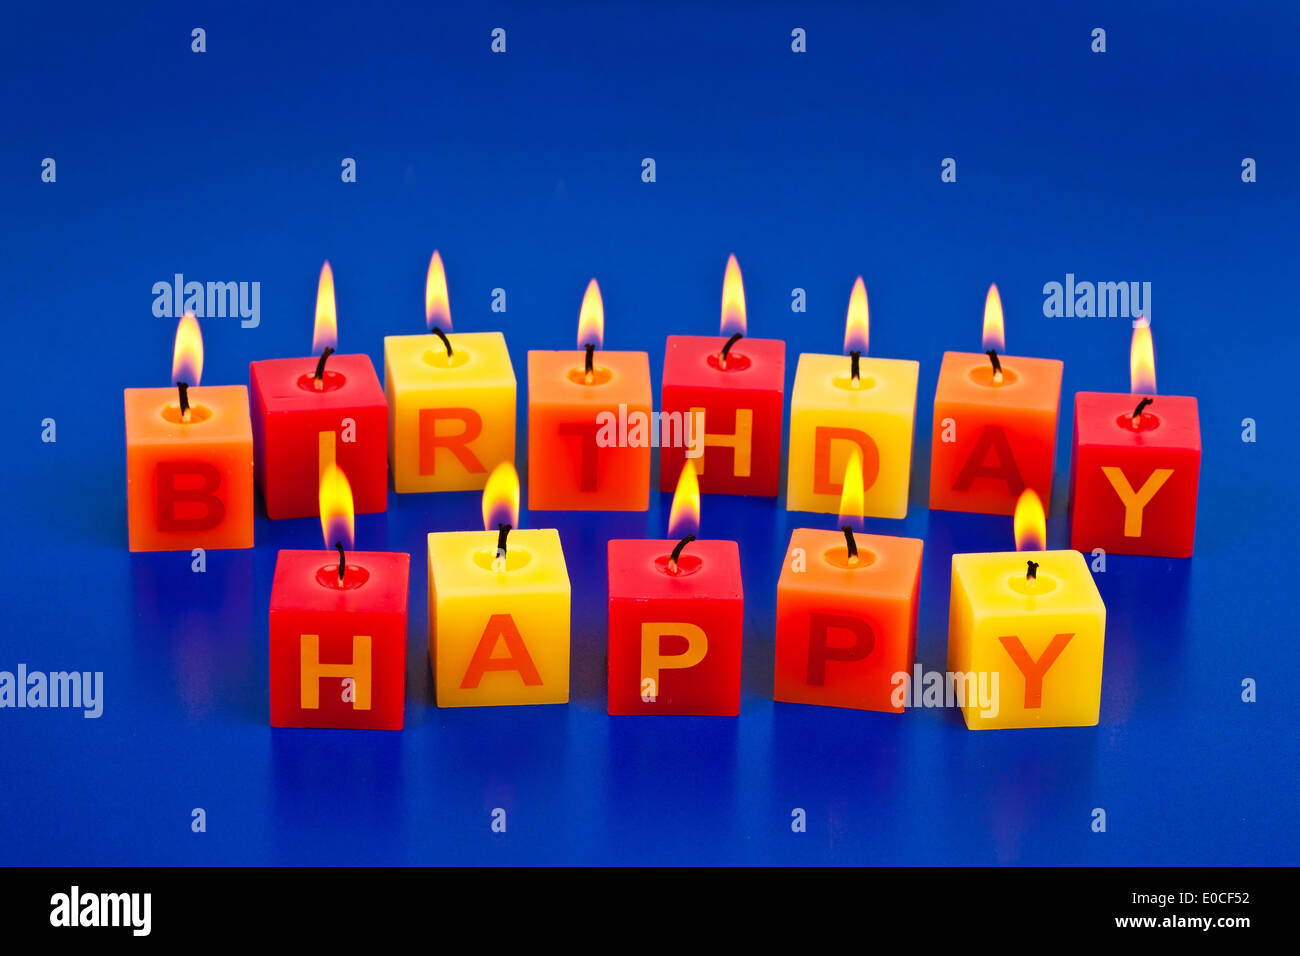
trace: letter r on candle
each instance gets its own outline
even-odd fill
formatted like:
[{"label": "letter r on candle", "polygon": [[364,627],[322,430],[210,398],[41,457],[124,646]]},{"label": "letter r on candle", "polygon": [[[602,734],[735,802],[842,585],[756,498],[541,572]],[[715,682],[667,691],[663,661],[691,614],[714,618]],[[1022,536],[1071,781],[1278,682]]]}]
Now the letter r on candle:
[{"label": "letter r on candle", "polygon": [[300,636],[300,690],[301,708],[305,710],[319,709],[319,680],[326,677],[353,678],[355,686],[353,708],[357,710],[369,710],[371,706],[371,635],[354,635],[352,639],[353,649],[352,661],[346,663],[324,664],[319,659],[319,635],[304,634]]},{"label": "letter r on candle", "polygon": [[1101,470],[1122,501],[1125,509],[1124,536],[1129,537],[1140,537],[1142,533],[1142,518],[1145,507],[1163,485],[1173,474],[1173,469],[1161,468],[1154,469],[1141,488],[1135,492],[1121,469],[1113,466],[1103,466]]},{"label": "letter r on candle", "polygon": [[[468,473],[477,474],[485,472],[486,468],[469,447],[470,443],[477,439],[482,432],[483,422],[481,417],[475,410],[468,408],[426,408],[419,411],[419,474],[426,475],[435,475],[437,450],[443,448],[450,452]],[[459,422],[459,432],[452,434],[437,435],[437,424],[443,421]]]},{"label": "letter r on candle", "polygon": [[[641,653],[641,681],[651,680],[655,688],[660,686],[660,669],[686,669],[699,664],[707,654],[708,641],[706,633],[699,626],[688,623],[646,622],[642,624]],[[684,638],[688,645],[683,653],[666,655],[662,651],[662,637],[673,636]]]},{"label": "letter r on candle", "polygon": [[[735,413],[734,433],[728,434],[714,434],[705,430],[702,438],[705,451],[711,446],[730,447],[733,451],[733,476],[738,477],[749,477],[751,473],[753,418],[753,409],[737,409]],[[689,412],[695,421],[705,422],[705,409],[700,407],[692,407]],[[697,473],[704,474],[707,453],[697,458]]]}]

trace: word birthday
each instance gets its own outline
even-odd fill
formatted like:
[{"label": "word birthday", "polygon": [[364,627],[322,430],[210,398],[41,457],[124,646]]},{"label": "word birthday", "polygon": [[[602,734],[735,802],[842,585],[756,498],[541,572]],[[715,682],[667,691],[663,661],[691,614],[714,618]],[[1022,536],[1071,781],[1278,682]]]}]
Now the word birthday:
[{"label": "word birthday", "polygon": [[1072,317],[1151,318],[1152,294],[1151,282],[1076,282],[1074,273],[1067,273],[1064,284],[1054,281],[1046,283],[1042,290],[1044,296],[1043,313],[1044,317]]},{"label": "word birthday", "polygon": [[103,672],[50,672],[28,671],[26,663],[18,663],[16,672],[0,671],[0,708],[76,708],[84,710],[83,717],[90,719],[100,718],[103,710]]},{"label": "word birthday", "polygon": [[183,274],[177,273],[170,284],[166,280],[153,283],[153,316],[158,317],[178,318],[188,311],[197,318],[214,317],[240,317],[242,328],[256,328],[260,323],[260,281],[212,282],[185,281]]},{"label": "word birthday", "polygon": [[685,448],[685,457],[694,459],[703,455],[704,424],[705,414],[702,409],[693,409],[689,412],[646,412],[639,410],[629,410],[625,403],[619,403],[617,415],[610,409],[596,414],[596,445],[603,448],[674,447]]}]

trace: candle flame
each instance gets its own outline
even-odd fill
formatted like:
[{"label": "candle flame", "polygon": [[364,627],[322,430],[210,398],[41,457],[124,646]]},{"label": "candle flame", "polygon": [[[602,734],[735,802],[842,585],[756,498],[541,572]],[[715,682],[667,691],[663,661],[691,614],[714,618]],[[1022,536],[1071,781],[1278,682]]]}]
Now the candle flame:
[{"label": "candle flame", "polygon": [[727,337],[737,333],[746,334],[747,318],[742,276],[736,257],[732,253],[726,263],[722,293],[720,334]]},{"label": "candle flame", "polygon": [[678,479],[671,506],[668,524],[669,537],[678,539],[698,533],[700,520],[700,495],[697,471],[693,460],[686,459]]},{"label": "candle flame", "polygon": [[199,324],[193,313],[185,312],[179,320],[175,336],[172,375],[172,383],[184,382],[191,387],[200,384],[204,358],[202,338]]},{"label": "candle flame", "polygon": [[496,532],[503,523],[513,529],[518,526],[520,499],[520,487],[518,475],[512,462],[503,461],[494,468],[485,484],[482,499],[482,512],[485,530]]},{"label": "candle flame", "polygon": [[319,276],[315,310],[312,355],[321,355],[326,347],[337,348],[337,315],[334,282],[331,267],[327,259],[323,265]]},{"label": "candle flame", "polygon": [[986,297],[983,322],[983,348],[985,352],[992,350],[1003,353],[1005,348],[1004,314],[999,292],[996,284],[991,284]]},{"label": "candle flame", "polygon": [[596,279],[592,277],[585,291],[581,306],[578,327],[577,344],[579,349],[584,349],[588,345],[593,345],[598,349],[603,346],[604,316],[603,299]]},{"label": "candle flame", "polygon": [[1145,323],[1139,323],[1133,330],[1130,353],[1130,372],[1131,390],[1133,394],[1156,395],[1156,378],[1153,339],[1149,325]]},{"label": "candle flame", "polygon": [[431,332],[436,328],[446,333],[452,332],[452,324],[445,270],[440,254],[436,249],[431,256],[426,279],[426,327]]},{"label": "candle flame", "polygon": [[841,528],[847,524],[855,531],[863,532],[864,498],[864,483],[862,453],[859,447],[854,443],[845,467],[839,510],[839,524]]},{"label": "candle flame", "polygon": [[354,543],[354,509],[352,491],[346,475],[336,463],[330,462],[321,473],[319,484],[319,507],[322,531],[326,548],[333,549],[337,541],[343,543],[345,550],[351,550]]},{"label": "candle flame", "polygon": [[846,319],[844,345],[844,352],[848,354],[855,351],[863,355],[867,354],[869,335],[869,312],[867,295],[863,278],[858,276],[852,288]]},{"label": "candle flame", "polygon": [[1021,494],[1015,507],[1013,527],[1017,551],[1034,550],[1044,550],[1046,546],[1046,518],[1041,500],[1033,489],[1026,488]]}]

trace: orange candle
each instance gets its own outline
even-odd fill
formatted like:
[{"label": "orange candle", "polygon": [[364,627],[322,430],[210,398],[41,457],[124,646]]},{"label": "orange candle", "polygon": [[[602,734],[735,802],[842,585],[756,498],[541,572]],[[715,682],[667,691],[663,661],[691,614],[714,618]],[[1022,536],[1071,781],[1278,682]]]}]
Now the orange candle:
[{"label": "orange candle", "polygon": [[202,340],[198,322],[191,313],[184,313],[177,327],[172,375],[176,388],[124,389],[126,443],[129,550],[152,551],[253,547],[253,447],[248,395],[245,385],[199,387],[203,360]]}]

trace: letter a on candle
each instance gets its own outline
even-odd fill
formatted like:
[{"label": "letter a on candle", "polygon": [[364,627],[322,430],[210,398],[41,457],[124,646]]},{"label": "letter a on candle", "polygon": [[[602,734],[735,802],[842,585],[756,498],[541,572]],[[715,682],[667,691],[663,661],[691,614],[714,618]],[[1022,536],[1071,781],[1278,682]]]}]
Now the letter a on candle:
[{"label": "letter a on candle", "polygon": [[[469,666],[461,683],[461,689],[473,689],[478,687],[486,671],[517,671],[525,686],[541,686],[542,680],[512,616],[508,614],[494,614],[490,618],[479,642]],[[499,641],[504,641],[509,656],[498,658],[492,656]]]}]

